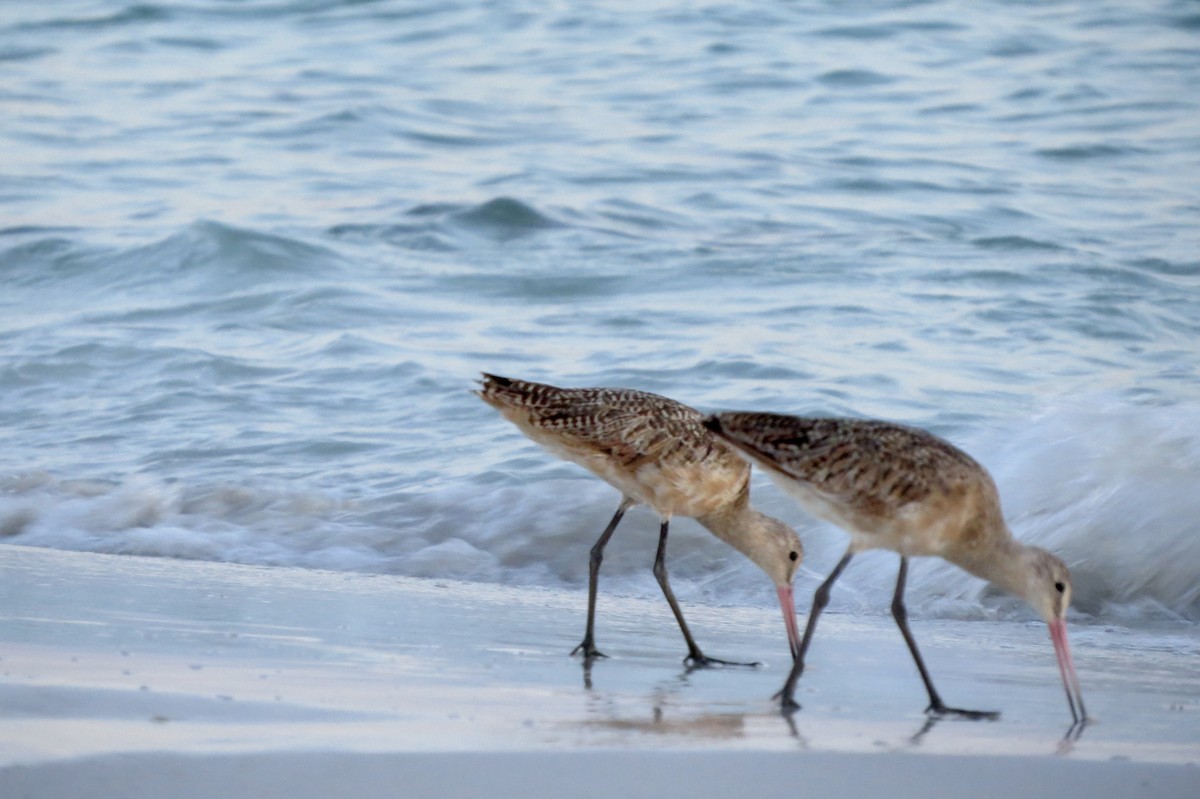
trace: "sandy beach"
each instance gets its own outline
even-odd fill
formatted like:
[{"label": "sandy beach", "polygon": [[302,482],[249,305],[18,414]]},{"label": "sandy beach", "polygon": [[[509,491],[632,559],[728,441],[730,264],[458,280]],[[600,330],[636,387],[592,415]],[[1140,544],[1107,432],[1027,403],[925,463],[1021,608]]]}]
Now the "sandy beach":
[{"label": "sandy beach", "polygon": [[926,721],[922,690],[889,619],[830,613],[798,696],[805,707],[787,720],[769,699],[785,675],[786,642],[771,608],[687,607],[694,632],[711,655],[761,660],[761,668],[688,671],[681,666],[682,644],[663,603],[641,598],[602,596],[597,644],[612,657],[586,669],[568,655],[582,629],[583,594],[381,576],[102,555],[6,546],[0,548],[0,708],[0,794],[6,797],[161,796],[545,796],[658,795],[723,796],[750,789],[757,796],[792,796],[817,790],[825,795],[996,796],[1028,791],[1057,796],[1194,796],[1200,787],[1200,669],[1186,644],[1143,653],[1127,631],[1078,628],[1074,643],[1094,724],[1072,732],[1048,641],[1037,625],[972,622],[915,622],[929,662],[948,701],[1002,710],[999,722]]}]

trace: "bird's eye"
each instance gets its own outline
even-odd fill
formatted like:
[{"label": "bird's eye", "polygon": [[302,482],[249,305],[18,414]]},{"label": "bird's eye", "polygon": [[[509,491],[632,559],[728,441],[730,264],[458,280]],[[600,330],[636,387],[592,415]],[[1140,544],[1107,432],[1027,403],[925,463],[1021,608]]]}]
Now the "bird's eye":
[{"label": "bird's eye", "polygon": [[1062,593],[1065,591],[1065,586],[1063,582],[1059,581],[1055,582],[1054,586],[1057,592]]},{"label": "bird's eye", "polygon": [[797,560],[799,556],[797,552],[792,550],[789,554],[789,558],[792,562]]}]

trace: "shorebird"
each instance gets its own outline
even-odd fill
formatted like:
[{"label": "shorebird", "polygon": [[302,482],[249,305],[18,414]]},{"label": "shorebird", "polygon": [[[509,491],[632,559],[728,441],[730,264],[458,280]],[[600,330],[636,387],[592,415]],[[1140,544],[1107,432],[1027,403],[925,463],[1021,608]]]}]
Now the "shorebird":
[{"label": "shorebird", "polygon": [[1026,600],[1043,618],[1049,627],[1070,709],[1076,723],[1088,720],[1070,653],[1065,618],[1072,594],[1068,567],[1050,552],[1017,542],[1005,525],[995,484],[986,470],[966,453],[926,431],[873,420],[799,417],[764,413],[722,413],[706,417],[704,426],[747,456],[813,515],[840,526],[851,535],[850,546],[816,593],[804,634],[791,671],[778,697],[785,712],[797,709],[794,692],[818,618],[828,602],[831,587],[856,553],[873,548],[891,549],[901,556],[891,610],[928,692],[930,715],[953,713],[976,718],[995,718],[999,713],[946,707],[936,690],[907,623],[904,593],[910,556],[938,556]]},{"label": "shorebird", "polygon": [[484,374],[477,394],[533,440],[562,458],[583,466],[622,492],[622,499],[611,520],[590,551],[588,610],[584,639],[575,649],[588,662],[603,655],[594,644],[594,621],[599,572],[605,547],[627,509],[641,502],[654,510],[662,520],[653,572],[676,619],[688,647],[687,664],[697,666],[717,664],[743,665],[704,656],[693,638],[669,584],[665,555],[670,519],[676,515],[691,517],[757,564],[773,581],[784,617],[791,654],[795,657],[799,640],[791,581],[804,553],[796,532],[782,522],[758,512],[750,506],[750,466],[731,448],[709,434],[702,425],[702,413],[668,398],[636,390],[613,388],[566,388]]}]

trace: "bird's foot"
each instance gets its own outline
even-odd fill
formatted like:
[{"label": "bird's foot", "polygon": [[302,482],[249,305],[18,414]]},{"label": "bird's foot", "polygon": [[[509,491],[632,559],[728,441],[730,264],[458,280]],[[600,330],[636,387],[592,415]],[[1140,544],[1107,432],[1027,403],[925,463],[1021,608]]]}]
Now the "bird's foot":
[{"label": "bird's foot", "polygon": [[787,693],[782,689],[771,697],[780,702],[780,710],[783,715],[790,716],[801,708],[800,704],[795,700],[790,692]]},{"label": "bird's foot", "polygon": [[760,662],[737,662],[708,657],[697,651],[684,658],[683,663],[689,669],[695,669],[726,666],[756,668],[762,665]]},{"label": "bird's foot", "polygon": [[987,720],[991,721],[998,720],[1000,716],[1000,711],[989,711],[973,710],[949,707],[939,701],[930,704],[925,710],[926,714],[936,718],[951,715],[971,720]]},{"label": "bird's foot", "polygon": [[608,658],[608,656],[596,649],[592,641],[586,639],[573,650],[570,655],[581,655],[584,661],[589,663],[596,659]]},{"label": "bird's foot", "polygon": [[1058,747],[1058,753],[1061,755],[1069,754],[1073,746],[1080,738],[1085,728],[1095,721],[1092,718],[1084,717],[1073,722],[1067,730]]},{"label": "bird's foot", "polygon": [[780,701],[780,709],[785,716],[789,716],[801,708],[800,704],[794,699],[795,688],[804,671],[804,662],[794,663],[792,671],[780,690],[773,695],[771,699]]},{"label": "bird's foot", "polygon": [[794,699],[795,685],[795,680],[789,679],[780,690],[773,695],[771,699],[780,701],[780,710],[785,716],[789,716],[801,708],[800,704]]}]

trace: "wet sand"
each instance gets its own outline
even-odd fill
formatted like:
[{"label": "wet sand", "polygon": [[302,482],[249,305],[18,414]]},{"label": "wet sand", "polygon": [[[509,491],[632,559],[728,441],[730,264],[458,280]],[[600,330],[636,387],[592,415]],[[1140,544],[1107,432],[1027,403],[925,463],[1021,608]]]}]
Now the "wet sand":
[{"label": "wet sand", "polygon": [[786,638],[774,608],[706,608],[681,597],[695,636],[709,655],[762,661],[760,668],[684,669],[682,641],[663,601],[601,595],[597,643],[610,657],[587,669],[568,655],[582,633],[585,594],[356,574],[138,558],[0,546],[0,796],[145,796],[521,796],[666,795],[723,796],[751,785],[756,796],[794,796],[816,790],[833,797],[888,791],[895,796],[1192,796],[1200,794],[1200,666],[1190,634],[1077,625],[1071,638],[1093,724],[1073,730],[1044,625],[914,619],[913,626],[941,692],[951,704],[1003,711],[999,722],[927,721],[922,688],[890,618],[831,613],[825,617],[797,696],[804,708],[789,719],[770,701],[787,671]]}]

